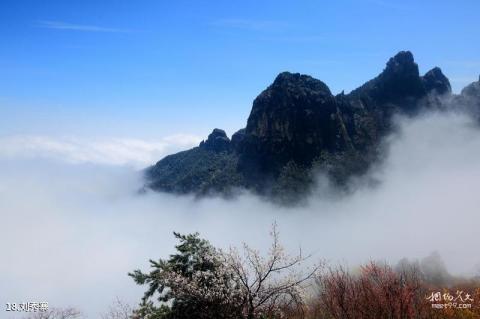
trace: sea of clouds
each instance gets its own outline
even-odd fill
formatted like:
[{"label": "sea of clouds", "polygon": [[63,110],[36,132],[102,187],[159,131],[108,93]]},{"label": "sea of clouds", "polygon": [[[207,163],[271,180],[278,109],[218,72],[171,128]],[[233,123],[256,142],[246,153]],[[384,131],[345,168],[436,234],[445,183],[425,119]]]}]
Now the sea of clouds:
[{"label": "sea of clouds", "polygon": [[[232,200],[213,198],[198,200],[188,196],[176,196],[149,192],[141,194],[142,181],[139,169],[153,163],[166,154],[193,146],[200,140],[194,136],[180,135],[157,141],[118,139],[88,140],[70,137],[6,136],[0,138],[0,302],[48,301],[50,306],[79,308],[90,318],[97,318],[117,297],[133,305],[138,303],[144,289],[136,286],[127,273],[138,268],[148,270],[148,259],[166,258],[176,244],[171,232],[198,232],[217,246],[225,248],[245,242],[261,249],[268,248],[270,227],[273,221],[277,221],[281,239],[289,251],[295,252],[299,248],[333,264],[341,263],[354,266],[372,259],[396,263],[400,258],[420,259],[437,250],[453,274],[470,275],[479,273],[478,234],[480,226],[480,160],[480,129],[466,114],[429,113],[413,119],[398,118],[398,131],[385,140],[385,160],[372,168],[367,178],[356,180],[351,194],[337,194],[321,176],[318,188],[305,205],[285,209],[252,195],[244,194]],[[19,318],[21,314],[11,314],[11,318]]]}]

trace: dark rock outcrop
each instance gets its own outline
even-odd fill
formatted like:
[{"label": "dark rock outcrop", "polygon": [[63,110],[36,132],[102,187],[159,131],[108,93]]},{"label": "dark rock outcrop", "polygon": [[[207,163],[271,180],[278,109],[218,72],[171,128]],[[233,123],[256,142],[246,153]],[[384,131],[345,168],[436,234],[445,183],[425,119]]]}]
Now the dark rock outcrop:
[{"label": "dark rock outcrop", "polygon": [[441,95],[446,94],[451,94],[451,87],[450,83],[448,79],[442,72],[440,68],[436,67],[424,74],[423,79],[424,86],[427,92],[434,92]]},{"label": "dark rock outcrop", "polygon": [[366,98],[375,102],[376,104],[395,103],[404,110],[407,111],[414,107],[417,100],[425,95],[426,91],[419,73],[418,65],[414,61],[412,53],[408,51],[402,51],[390,59],[387,63],[386,67],[380,75],[366,83],[357,89],[351,92],[350,97],[354,99],[359,99]]},{"label": "dark rock outcrop", "polygon": [[229,139],[224,131],[216,129],[198,147],[191,150],[168,156],[147,170],[147,186],[156,190],[180,193],[191,193],[200,194],[213,193],[230,194],[235,188],[245,188],[258,193],[285,199],[292,202],[296,195],[306,194],[313,183],[312,172],[320,169],[327,173],[337,185],[343,185],[352,176],[364,173],[373,161],[378,160],[378,150],[382,137],[391,132],[391,117],[397,113],[413,116],[424,108],[432,107],[445,100],[451,100],[480,110],[480,82],[476,82],[465,88],[459,96],[452,95],[449,81],[438,67],[420,76],[418,66],[410,52],[402,51],[388,61],[384,70],[375,78],[348,94],[333,95],[326,84],[307,75],[285,72],[279,74],[271,85],[254,100],[252,109],[245,128],[238,131]]},{"label": "dark rock outcrop", "polygon": [[480,99],[480,77],[479,75],[479,80],[470,84],[461,91],[461,96],[468,99],[475,99],[475,101],[479,101],[477,100]]},{"label": "dark rock outcrop", "polygon": [[324,83],[309,76],[284,72],[277,76],[274,82],[255,99],[247,124],[243,141],[240,152],[240,166],[255,179],[258,174],[275,175],[281,167],[291,160],[300,164],[309,164],[323,150],[333,150],[339,148],[343,142],[340,136],[336,135],[338,122],[335,116],[337,110],[335,99],[328,88]]},{"label": "dark rock outcrop", "polygon": [[390,59],[387,63],[386,67],[381,74],[350,93],[347,97],[351,104],[365,108],[374,116],[380,130],[384,131],[390,129],[390,120],[394,113],[400,113],[414,115],[423,107],[428,105],[429,101],[427,96],[435,94],[450,94],[451,90],[449,81],[443,74],[440,68],[435,68],[426,73],[424,77],[420,76],[418,66],[414,61],[412,53],[408,51],[402,51]]},{"label": "dark rock outcrop", "polygon": [[457,107],[465,111],[470,114],[474,117],[480,122],[480,76],[479,81],[471,83],[462,90],[460,95],[454,97],[454,103]]},{"label": "dark rock outcrop", "polygon": [[231,148],[231,143],[224,130],[218,129],[216,127],[208,137],[206,141],[202,141],[199,146],[201,148],[217,152],[222,152],[229,151]]}]

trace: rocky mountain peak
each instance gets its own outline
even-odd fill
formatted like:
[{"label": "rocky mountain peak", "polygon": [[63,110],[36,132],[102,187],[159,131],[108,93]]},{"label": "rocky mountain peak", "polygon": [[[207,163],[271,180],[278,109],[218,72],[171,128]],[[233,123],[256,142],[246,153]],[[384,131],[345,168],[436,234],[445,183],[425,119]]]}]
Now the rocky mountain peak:
[{"label": "rocky mountain peak", "polygon": [[[325,83],[310,76],[298,73],[282,72],[275,79],[254,101],[246,127],[233,134],[231,141],[223,130],[216,129],[196,148],[168,156],[146,171],[148,187],[158,190],[183,193],[208,194],[212,192],[226,194],[239,188],[245,188],[261,194],[291,198],[289,194],[307,193],[313,182],[313,174],[319,170],[326,173],[336,185],[344,185],[350,177],[365,173],[373,162],[380,159],[378,151],[384,137],[393,131],[392,120],[397,112],[413,117],[426,108],[442,106],[442,101],[446,101],[445,108],[450,107],[468,112],[480,121],[480,79],[466,87],[460,95],[452,95],[449,81],[437,66],[421,77],[411,52],[403,51],[390,58],[382,72],[376,77],[350,93],[333,96]],[[449,98],[436,97],[443,94],[451,94]]]},{"label": "rocky mountain peak", "polygon": [[449,81],[447,77],[443,73],[439,67],[435,67],[426,73],[423,77],[424,85],[427,92],[435,91],[436,93],[441,94],[451,93],[451,86]]},{"label": "rocky mountain peak", "polygon": [[402,75],[409,74],[407,75],[419,76],[418,67],[414,60],[413,54],[409,51],[401,51],[394,56],[395,57],[390,58],[386,65],[386,70],[385,68],[384,73],[388,73],[393,74]]},{"label": "rocky mountain peak", "polygon": [[410,51],[401,51],[393,57],[389,59],[385,68],[377,77],[369,81],[357,89],[352,91],[349,96],[355,99],[367,97],[372,100],[378,105],[390,104],[405,105],[399,108],[405,110],[410,110],[416,107],[409,101],[418,99],[426,95],[426,90],[418,69],[418,65],[415,62],[413,55]]},{"label": "rocky mountain peak", "polygon": [[294,91],[299,90],[309,90],[314,92],[323,93],[327,95],[332,95],[327,85],[321,81],[310,76],[298,73],[283,72],[278,74],[274,81],[270,87],[273,90],[278,89]]},{"label": "rocky mountain peak", "polygon": [[[240,162],[241,167],[252,167],[265,173],[274,173],[288,161],[293,160],[300,163],[310,163],[321,149],[334,149],[337,143],[337,138],[335,133],[336,125],[336,105],[335,98],[325,83],[310,76],[297,73],[282,72],[278,75],[272,84],[255,99],[248,119],[244,137],[240,146],[241,151]],[[252,173],[253,177],[258,173]]]},{"label": "rocky mountain peak", "polygon": [[230,144],[230,140],[227,136],[225,131],[217,128],[215,128],[208,136],[207,140],[200,143],[199,147],[204,149],[213,151],[218,152],[226,151],[230,150],[231,145]]},{"label": "rocky mountain peak", "polygon": [[465,97],[478,98],[480,98],[480,77],[479,75],[479,80],[476,82],[474,82],[465,87],[461,92],[461,95]]},{"label": "rocky mountain peak", "polygon": [[303,118],[308,121],[305,117],[318,111],[323,105],[333,102],[333,97],[327,85],[321,81],[307,75],[296,73],[283,72],[279,74],[271,85],[265,90],[254,100],[251,112],[247,122],[246,134],[261,136],[272,136],[292,138],[291,131],[296,129],[290,125],[295,121],[300,125]]},{"label": "rocky mountain peak", "polygon": [[389,60],[384,70],[377,79],[376,87],[378,92],[374,92],[380,101],[385,100],[393,101],[402,100],[406,97],[421,97],[425,92],[419,73],[418,65],[415,62],[412,53],[409,51],[401,51]]}]

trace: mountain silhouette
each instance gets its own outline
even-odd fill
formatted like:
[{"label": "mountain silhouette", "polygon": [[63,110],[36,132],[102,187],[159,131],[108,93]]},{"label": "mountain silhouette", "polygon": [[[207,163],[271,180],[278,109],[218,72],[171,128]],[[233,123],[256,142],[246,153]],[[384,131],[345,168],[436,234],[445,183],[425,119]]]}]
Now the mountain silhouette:
[{"label": "mountain silhouette", "polygon": [[216,128],[198,147],[167,156],[145,171],[146,187],[154,190],[180,194],[194,194],[200,196],[213,194],[232,195],[240,188],[287,203],[295,202],[308,194],[314,183],[315,172],[325,172],[335,185],[342,186],[353,176],[364,174],[372,164],[379,159],[381,154],[379,147],[383,137],[394,130],[392,119],[396,113],[411,117],[426,109],[442,109],[455,107],[469,112],[480,118],[480,80],[469,85],[458,95],[452,94],[450,82],[437,66],[422,76],[411,52],[403,51],[389,59],[384,70],[376,77],[348,94],[333,95],[325,83],[308,75],[285,72],[279,74],[272,84],[256,97],[245,127],[234,133],[230,140],[224,130]]}]

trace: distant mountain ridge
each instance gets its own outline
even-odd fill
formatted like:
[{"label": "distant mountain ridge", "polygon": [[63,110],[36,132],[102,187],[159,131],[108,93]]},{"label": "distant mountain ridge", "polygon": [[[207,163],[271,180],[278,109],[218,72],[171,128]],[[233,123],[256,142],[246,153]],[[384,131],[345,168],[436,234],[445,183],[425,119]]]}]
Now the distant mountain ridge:
[{"label": "distant mountain ridge", "polygon": [[308,194],[314,182],[314,172],[320,170],[328,174],[335,184],[344,185],[350,177],[363,174],[379,156],[379,146],[383,136],[392,131],[392,116],[397,113],[413,116],[423,109],[449,107],[453,105],[459,109],[465,109],[480,118],[480,79],[465,88],[460,95],[452,94],[449,81],[438,66],[421,76],[411,51],[402,51],[388,61],[384,70],[376,77],[348,94],[333,95],[325,83],[307,75],[285,72],[279,74],[271,85],[255,98],[246,127],[234,133],[230,140],[223,130],[215,129],[198,147],[165,157],[145,171],[146,187],[154,190],[182,194],[192,193],[198,195],[216,194],[227,195],[233,194],[236,189],[244,189],[285,202],[294,202]]}]

